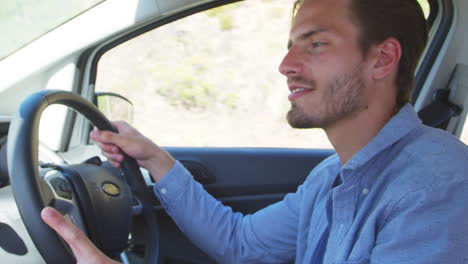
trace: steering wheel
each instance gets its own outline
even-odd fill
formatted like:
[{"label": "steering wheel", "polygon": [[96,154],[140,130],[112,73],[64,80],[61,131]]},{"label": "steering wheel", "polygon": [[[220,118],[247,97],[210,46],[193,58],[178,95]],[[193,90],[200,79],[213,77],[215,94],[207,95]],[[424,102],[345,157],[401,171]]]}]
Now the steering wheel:
[{"label": "steering wheel", "polygon": [[49,105],[58,104],[67,106],[82,114],[98,129],[117,132],[107,118],[92,104],[83,98],[70,92],[55,90],[44,90],[31,95],[21,104],[17,113],[10,125],[7,154],[9,175],[14,196],[22,219],[34,244],[47,263],[74,263],[75,259],[66,243],[40,219],[40,211],[47,206],[52,206],[61,212],[83,231],[99,249],[109,256],[114,258],[127,247],[133,217],[138,210],[142,217],[146,238],[145,263],[157,263],[159,245],[155,210],[152,205],[152,193],[146,184],[136,161],[127,155],[122,165],[123,175],[117,175],[100,166],[89,164],[67,165],[48,165],[39,172],[38,153],[38,131],[41,114]]}]

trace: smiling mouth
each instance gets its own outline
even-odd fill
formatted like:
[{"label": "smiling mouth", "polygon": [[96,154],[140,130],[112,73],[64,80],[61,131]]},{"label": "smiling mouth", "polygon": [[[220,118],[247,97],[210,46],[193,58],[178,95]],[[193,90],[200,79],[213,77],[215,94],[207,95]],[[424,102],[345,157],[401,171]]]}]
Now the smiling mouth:
[{"label": "smiling mouth", "polygon": [[292,93],[293,93],[304,91],[308,89],[301,88],[297,88],[293,90],[292,89]]},{"label": "smiling mouth", "polygon": [[299,88],[294,88],[296,89],[292,89],[290,95],[288,97],[289,100],[292,101],[293,101],[300,97],[313,91],[313,89]]}]

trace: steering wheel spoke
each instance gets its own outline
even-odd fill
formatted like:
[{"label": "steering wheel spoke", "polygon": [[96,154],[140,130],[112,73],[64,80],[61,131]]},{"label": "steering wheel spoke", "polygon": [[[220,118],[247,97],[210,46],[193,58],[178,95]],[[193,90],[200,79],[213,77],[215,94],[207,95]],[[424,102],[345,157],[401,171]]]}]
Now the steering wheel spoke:
[{"label": "steering wheel spoke", "polygon": [[54,198],[51,206],[58,210],[63,215],[67,218],[82,231],[87,235],[87,232],[79,207],[74,190],[71,183],[63,174],[60,170],[52,169],[45,172],[43,178],[45,182],[49,185],[50,189],[53,194]]}]

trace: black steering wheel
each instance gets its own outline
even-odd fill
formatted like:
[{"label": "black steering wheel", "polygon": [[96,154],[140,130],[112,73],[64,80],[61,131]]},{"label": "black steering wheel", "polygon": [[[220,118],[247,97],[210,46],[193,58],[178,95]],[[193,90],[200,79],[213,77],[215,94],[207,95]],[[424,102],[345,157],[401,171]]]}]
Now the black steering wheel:
[{"label": "black steering wheel", "polygon": [[127,156],[122,164],[123,175],[117,175],[100,166],[91,164],[63,165],[48,165],[40,170],[38,159],[38,131],[41,114],[49,105],[58,104],[67,106],[82,114],[98,129],[117,132],[107,118],[92,104],[83,98],[70,92],[53,90],[44,90],[30,96],[21,104],[17,113],[10,125],[7,154],[9,175],[14,196],[22,219],[34,244],[47,263],[74,263],[75,259],[69,248],[59,236],[40,219],[40,212],[44,207],[51,206],[57,209],[79,227],[91,240],[100,249],[110,257],[114,257],[127,247],[133,216],[138,210],[142,217],[146,238],[145,263],[157,263],[159,250],[156,216],[152,203],[152,193],[147,186],[136,161]]}]

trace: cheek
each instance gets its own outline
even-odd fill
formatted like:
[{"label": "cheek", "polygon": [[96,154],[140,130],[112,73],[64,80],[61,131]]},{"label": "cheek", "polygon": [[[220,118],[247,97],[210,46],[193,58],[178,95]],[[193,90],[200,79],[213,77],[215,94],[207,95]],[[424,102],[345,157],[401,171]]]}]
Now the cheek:
[{"label": "cheek", "polygon": [[313,76],[318,80],[323,80],[330,79],[334,76],[341,72],[345,72],[349,62],[340,58],[336,56],[331,56],[327,54],[317,54],[310,57],[309,55],[306,66],[309,76]]}]

